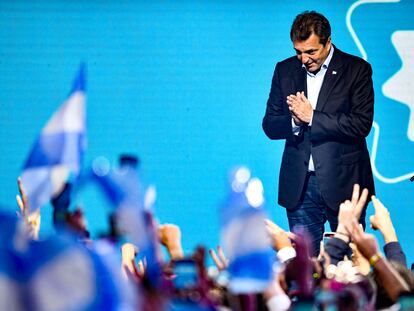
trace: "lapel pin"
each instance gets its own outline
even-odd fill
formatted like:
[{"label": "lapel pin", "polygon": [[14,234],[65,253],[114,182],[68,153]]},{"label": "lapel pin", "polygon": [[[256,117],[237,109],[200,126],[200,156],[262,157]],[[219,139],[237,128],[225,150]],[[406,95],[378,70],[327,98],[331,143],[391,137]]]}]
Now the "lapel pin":
[{"label": "lapel pin", "polygon": [[335,75],[338,73],[336,71],[332,71],[332,74]]}]

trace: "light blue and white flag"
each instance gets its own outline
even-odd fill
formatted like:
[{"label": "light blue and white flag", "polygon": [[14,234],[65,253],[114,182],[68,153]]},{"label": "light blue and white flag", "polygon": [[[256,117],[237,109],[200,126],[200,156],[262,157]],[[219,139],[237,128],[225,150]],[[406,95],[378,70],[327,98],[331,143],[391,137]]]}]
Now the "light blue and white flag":
[{"label": "light blue and white flag", "polygon": [[120,262],[110,261],[108,251],[101,247],[87,248],[72,237],[63,234],[50,237],[40,241],[30,240],[27,234],[21,236],[25,227],[21,219],[12,214],[0,211],[0,310],[7,310],[22,311],[26,310],[39,311],[51,310],[62,311],[94,311],[100,310],[117,311],[121,310],[125,311],[136,310],[135,301],[132,290],[127,284],[121,282],[120,268]]},{"label": "light blue and white flag", "polygon": [[225,253],[229,260],[228,270],[230,278],[229,283],[229,287],[232,292],[236,294],[262,292],[268,288],[273,276],[272,270],[274,257],[266,231],[264,221],[266,217],[262,207],[264,202],[263,189],[261,181],[257,178],[252,178],[249,170],[245,167],[239,167],[232,175],[230,179],[231,191],[225,203],[221,208],[220,212],[221,220],[221,240]]},{"label": "light blue and white flag", "polygon": [[85,66],[82,64],[76,77],[73,83],[72,89],[67,99],[57,111],[52,116],[41,132],[31,151],[29,156],[24,166],[21,177],[28,196],[31,211],[35,210],[49,201],[51,197],[59,193],[62,189],[69,175],[72,174],[76,177],[80,171],[81,160],[86,146],[86,139],[85,108],[86,98],[85,94],[86,86],[86,77]]},{"label": "light blue and white flag", "polygon": [[15,238],[19,229],[19,218],[14,214],[9,211],[0,210],[0,290],[0,310],[12,310],[21,311],[26,310],[23,300],[23,285],[26,280],[24,274],[22,277],[22,261],[15,254],[14,247],[18,239]]}]

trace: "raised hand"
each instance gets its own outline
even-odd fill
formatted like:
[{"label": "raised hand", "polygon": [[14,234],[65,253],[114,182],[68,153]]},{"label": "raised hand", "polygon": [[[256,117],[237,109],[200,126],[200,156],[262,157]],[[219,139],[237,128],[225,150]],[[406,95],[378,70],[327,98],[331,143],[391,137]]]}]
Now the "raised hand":
[{"label": "raised hand", "polygon": [[265,223],[265,224],[267,232],[271,239],[273,248],[277,251],[278,251],[283,248],[288,247],[292,247],[292,244],[290,239],[288,233],[281,228],[270,220],[266,218]]},{"label": "raised hand", "polygon": [[370,216],[370,220],[371,226],[374,230],[379,230],[382,234],[386,243],[398,241],[396,233],[388,210],[381,202],[381,201],[374,196],[371,196],[372,200],[375,211],[374,215]]},{"label": "raised hand", "polygon": [[[339,212],[338,217],[338,226],[336,231],[339,235],[343,234],[344,235],[348,235],[345,229],[345,225],[351,221],[356,220],[358,221],[361,215],[362,211],[366,204],[368,196],[368,190],[364,188],[360,195],[360,187],[358,184],[354,184],[351,200],[347,200],[340,204]],[[341,238],[340,236],[337,237]]]},{"label": "raised hand", "polygon": [[363,256],[369,260],[375,255],[379,256],[379,247],[376,238],[372,234],[368,234],[364,232],[362,226],[358,224],[356,220],[346,223],[345,227],[348,233],[351,237],[356,246]]},{"label": "raised hand", "polygon": [[136,273],[137,269],[135,263],[135,258],[137,253],[137,249],[133,244],[129,243],[126,243],[122,245],[121,249],[122,269],[125,276],[133,275]]},{"label": "raised hand", "polygon": [[181,233],[180,229],[177,225],[171,224],[165,224],[158,227],[158,236],[160,243],[166,247],[170,255],[171,260],[181,259],[184,256],[181,243]]},{"label": "raised hand", "polygon": [[20,209],[20,213],[17,214],[23,218],[23,219],[27,219],[29,212],[29,203],[24,186],[22,181],[20,177],[18,177],[17,182],[20,195],[16,195],[16,200]]},{"label": "raised hand", "polygon": [[356,219],[359,220],[359,219],[361,215],[362,211],[366,204],[368,196],[368,192],[367,188],[363,189],[362,193],[360,195],[360,188],[359,184],[354,184],[351,202],[354,208],[354,214]]},{"label": "raised hand", "polygon": [[217,254],[214,249],[209,249],[209,253],[213,260],[218,270],[220,271],[224,270],[228,267],[229,261],[225,256],[221,246],[217,246]]},{"label": "raised hand", "polygon": [[30,209],[29,202],[23,183],[20,177],[17,179],[18,187],[20,195],[16,195],[16,200],[20,210],[21,211],[16,213],[21,217],[27,226],[30,234],[31,238],[35,240],[38,240],[40,228],[41,219],[40,210],[38,207],[34,212],[30,213]]},{"label": "raised hand", "polygon": [[394,303],[402,293],[409,291],[409,287],[402,277],[398,273],[380,253],[377,241],[373,235],[365,233],[361,227],[355,220],[347,224],[346,228],[360,252],[365,257],[376,272],[380,281],[391,299]]}]

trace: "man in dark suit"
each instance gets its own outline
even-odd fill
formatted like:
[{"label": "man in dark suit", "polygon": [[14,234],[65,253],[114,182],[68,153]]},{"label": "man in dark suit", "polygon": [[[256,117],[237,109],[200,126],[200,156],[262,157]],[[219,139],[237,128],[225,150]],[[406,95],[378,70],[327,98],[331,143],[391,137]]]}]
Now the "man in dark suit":
[{"label": "man in dark suit", "polygon": [[[310,233],[315,254],[319,253],[319,242],[321,241],[325,222],[329,221],[332,232],[336,230],[338,210],[341,202],[351,198],[354,184],[367,188],[370,194],[374,195],[374,184],[365,137],[369,134],[373,120],[374,97],[371,66],[360,58],[341,52],[331,41],[331,30],[329,22],[323,15],[313,11],[307,11],[298,15],[293,22],[290,35],[297,55],[276,64],[263,124],[264,133],[271,139],[286,139],[285,146],[282,158],[279,180],[279,204],[286,208],[290,229],[298,225],[304,227]],[[359,221],[365,225],[365,208]]]}]

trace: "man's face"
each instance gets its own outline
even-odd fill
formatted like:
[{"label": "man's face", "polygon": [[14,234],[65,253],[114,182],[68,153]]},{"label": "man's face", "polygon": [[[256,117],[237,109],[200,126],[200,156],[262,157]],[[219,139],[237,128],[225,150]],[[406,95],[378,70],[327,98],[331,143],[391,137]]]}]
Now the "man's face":
[{"label": "man's face", "polygon": [[329,53],[331,46],[331,39],[330,36],[325,46],[320,43],[320,38],[316,34],[312,33],[312,34],[307,40],[301,41],[294,41],[293,44],[298,58],[306,67],[309,72],[315,73],[319,70],[326,59]]}]

